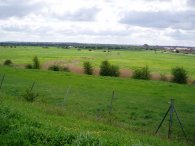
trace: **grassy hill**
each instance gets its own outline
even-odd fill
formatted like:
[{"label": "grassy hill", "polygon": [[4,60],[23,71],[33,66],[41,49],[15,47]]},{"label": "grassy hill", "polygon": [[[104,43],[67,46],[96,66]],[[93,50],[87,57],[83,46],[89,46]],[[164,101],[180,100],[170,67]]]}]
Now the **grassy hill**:
[{"label": "grassy hill", "polygon": [[[172,83],[157,81],[147,81],[122,78],[100,77],[75,74],[71,73],[36,70],[19,69],[8,67],[0,67],[0,75],[6,74],[5,79],[1,91],[1,105],[0,112],[1,120],[0,143],[14,145],[30,143],[33,144],[39,144],[58,145],[60,142],[75,145],[126,145],[182,145],[185,140],[180,129],[175,116],[174,117],[172,140],[167,140],[166,138],[168,127],[168,117],[160,130],[158,136],[153,136],[154,132],[169,106],[168,102],[170,98],[174,98],[176,107],[188,137],[190,143],[194,143],[195,127],[195,101],[194,96],[195,90],[195,86],[189,85],[181,85]],[[31,103],[25,101],[22,97],[26,89],[31,87],[34,80],[35,82],[34,92],[40,93],[35,102]],[[108,114],[111,96],[114,89],[115,97],[113,101],[113,109],[112,114]],[[68,94],[67,89],[70,89]]]}]

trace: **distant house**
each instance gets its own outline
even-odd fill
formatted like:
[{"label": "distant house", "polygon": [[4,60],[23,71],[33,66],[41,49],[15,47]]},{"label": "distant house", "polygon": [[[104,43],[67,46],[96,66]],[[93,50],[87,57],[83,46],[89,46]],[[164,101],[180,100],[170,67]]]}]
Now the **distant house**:
[{"label": "distant house", "polygon": [[182,53],[189,54],[187,53],[192,53],[192,48],[188,48],[184,47],[186,48],[177,47],[176,49],[180,52]]},{"label": "distant house", "polygon": [[184,54],[192,53],[193,49],[192,51],[192,48],[186,47],[176,47],[172,46],[174,47],[170,46],[172,47],[164,47],[164,50],[172,52],[181,53],[186,53]]}]

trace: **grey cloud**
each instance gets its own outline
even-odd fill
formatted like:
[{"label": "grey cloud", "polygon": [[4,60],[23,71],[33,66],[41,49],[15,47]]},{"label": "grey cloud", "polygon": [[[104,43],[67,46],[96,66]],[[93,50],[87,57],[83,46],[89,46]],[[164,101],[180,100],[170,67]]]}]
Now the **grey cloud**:
[{"label": "grey cloud", "polygon": [[166,2],[170,2],[172,0],[145,0],[146,2],[149,1],[155,1]]},{"label": "grey cloud", "polygon": [[127,13],[121,18],[120,22],[126,24],[144,27],[159,28],[169,28],[167,27],[182,29],[194,29],[195,19],[195,11],[189,11],[171,12],[164,11],[154,12],[138,12],[134,11],[133,13],[132,11]]},{"label": "grey cloud", "polygon": [[195,7],[195,0],[188,0],[187,2],[189,6]]},{"label": "grey cloud", "polygon": [[175,31],[168,33],[164,34],[166,35],[173,38],[173,39],[178,40],[192,40],[193,41],[195,37],[195,32],[191,32],[185,31],[175,30]]},{"label": "grey cloud", "polygon": [[89,30],[86,30],[82,31],[78,34],[88,35],[103,36],[126,36],[131,34],[132,32],[131,33],[128,31],[123,31],[109,30],[104,30],[96,32],[97,31]]},{"label": "grey cloud", "polygon": [[76,11],[71,13],[72,12],[68,12],[63,15],[58,15],[54,14],[54,17],[56,17],[61,20],[65,20],[78,21],[91,21],[95,20],[96,16],[99,11],[99,9],[95,7],[91,7],[93,8],[82,8]]},{"label": "grey cloud", "polygon": [[86,28],[74,27],[73,25],[72,29],[65,29],[60,32],[63,33],[65,35],[79,35],[94,36],[127,36],[135,32],[135,30],[127,30],[129,29],[125,30],[102,30],[96,31],[90,28]]},{"label": "grey cloud", "polygon": [[26,31],[24,32],[29,32],[29,27],[25,26],[19,26],[21,27],[14,25],[10,25],[12,26],[2,26],[2,28],[1,29],[8,32],[21,32]]},{"label": "grey cloud", "polygon": [[29,1],[23,0],[2,0],[2,2],[0,4],[0,19],[5,19],[11,17],[22,17],[28,15],[28,14],[36,11],[41,7],[41,3],[34,3]]},{"label": "grey cloud", "polygon": [[33,34],[42,35],[50,34],[54,33],[52,31],[52,27],[48,26],[40,26],[35,29],[36,28],[32,29],[33,28],[29,25],[17,25],[11,24],[13,25],[4,25],[0,26],[0,30],[1,30],[6,33],[12,32],[16,33],[20,33]]}]

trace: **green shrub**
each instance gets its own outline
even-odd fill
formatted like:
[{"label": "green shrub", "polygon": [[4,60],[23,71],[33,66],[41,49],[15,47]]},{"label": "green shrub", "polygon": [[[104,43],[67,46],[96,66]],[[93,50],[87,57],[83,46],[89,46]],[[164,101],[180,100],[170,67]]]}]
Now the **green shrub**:
[{"label": "green shrub", "polygon": [[84,72],[85,74],[92,75],[93,73],[93,68],[90,62],[84,62],[83,64]]},{"label": "green shrub", "polygon": [[56,71],[60,71],[60,67],[57,65],[53,65],[49,67],[48,70]]},{"label": "green shrub", "polygon": [[7,59],[8,60],[5,60],[3,64],[9,66],[11,66],[13,64],[11,60]]},{"label": "green shrub", "polygon": [[119,68],[118,66],[112,65],[107,61],[103,61],[101,64],[100,69],[100,75],[103,76],[113,76],[118,77],[120,75]]},{"label": "green shrub", "polygon": [[148,80],[150,79],[150,72],[148,67],[147,66],[139,69],[137,69],[135,70],[133,76],[133,78],[137,79],[141,79]]},{"label": "green shrub", "polygon": [[37,56],[36,55],[33,59],[33,68],[36,69],[40,69],[40,63]]},{"label": "green shrub", "polygon": [[25,94],[23,95],[22,95],[25,100],[31,102],[33,102],[34,101],[37,96],[38,98],[38,93],[35,93],[31,91],[28,89],[27,89]]},{"label": "green shrub", "polygon": [[172,81],[176,83],[184,84],[187,83],[187,78],[188,78],[186,70],[181,67],[176,67],[174,68],[173,68],[171,72],[173,76],[173,77]]},{"label": "green shrub", "polygon": [[33,67],[32,64],[27,64],[25,67],[25,68],[30,69],[34,68]]}]

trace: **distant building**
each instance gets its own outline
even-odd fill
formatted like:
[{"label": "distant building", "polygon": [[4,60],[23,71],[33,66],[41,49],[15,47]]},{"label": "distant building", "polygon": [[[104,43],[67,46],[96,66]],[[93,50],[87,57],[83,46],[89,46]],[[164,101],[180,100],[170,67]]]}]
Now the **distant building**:
[{"label": "distant building", "polygon": [[170,47],[164,47],[164,50],[172,52],[183,53],[192,53],[192,48],[186,47],[176,47],[172,46]]}]

